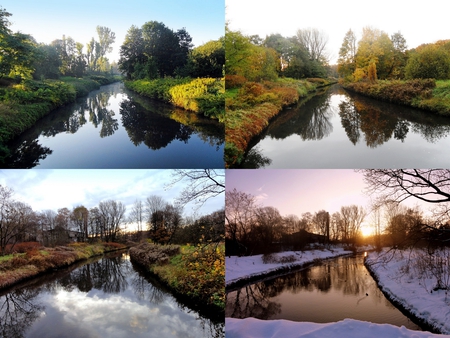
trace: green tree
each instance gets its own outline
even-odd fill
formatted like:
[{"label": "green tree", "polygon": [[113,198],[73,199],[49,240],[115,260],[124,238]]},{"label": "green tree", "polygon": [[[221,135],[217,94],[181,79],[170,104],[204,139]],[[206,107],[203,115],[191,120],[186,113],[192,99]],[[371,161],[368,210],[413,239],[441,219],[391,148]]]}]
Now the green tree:
[{"label": "green tree", "polygon": [[435,45],[427,45],[411,53],[405,68],[405,76],[410,79],[417,78],[423,78],[446,79],[450,78],[450,53],[444,49],[434,44]]},{"label": "green tree", "polygon": [[144,54],[144,42],[141,29],[133,25],[126,33],[125,40],[120,49],[119,70],[123,73],[125,73],[128,79],[136,78],[137,79],[142,77],[138,74],[136,74],[137,67],[145,62],[146,57]]},{"label": "green tree", "polygon": [[341,77],[347,78],[353,74],[356,69],[356,51],[357,53],[356,44],[356,37],[353,31],[349,29],[345,36],[341,47],[339,52],[338,65],[338,72]]},{"label": "green tree", "polygon": [[188,67],[189,71],[189,75],[193,77],[213,77],[218,78],[223,76],[223,69],[225,61],[225,51],[223,38],[222,40],[210,41],[205,44],[200,46],[193,49],[189,56]]}]

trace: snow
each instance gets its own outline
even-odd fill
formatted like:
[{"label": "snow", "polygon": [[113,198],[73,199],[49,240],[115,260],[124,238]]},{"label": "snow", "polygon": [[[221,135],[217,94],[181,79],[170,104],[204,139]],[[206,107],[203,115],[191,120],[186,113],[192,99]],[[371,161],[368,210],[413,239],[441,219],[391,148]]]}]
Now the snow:
[{"label": "snow", "polygon": [[264,255],[259,255],[239,257],[236,256],[226,257],[226,269],[225,282],[227,287],[237,282],[259,276],[263,276],[269,273],[288,268],[297,268],[307,264],[311,263],[316,259],[325,259],[353,253],[351,251],[347,251],[340,247],[333,248],[320,250],[300,251],[291,251],[275,254],[279,259],[292,256],[295,257],[295,261],[290,263],[273,263],[267,264],[263,263],[262,256]]},{"label": "snow", "polygon": [[[437,284],[437,280],[433,277],[417,264],[421,251],[417,249],[410,251],[400,251],[400,250],[388,252],[386,250],[379,253],[373,252],[368,255],[369,268],[375,275],[378,280],[378,284],[382,291],[388,294],[393,300],[402,304],[407,311],[422,319],[443,333],[450,334],[450,297],[445,290],[433,290]],[[429,265],[426,271],[430,271]],[[370,264],[374,262],[379,262],[376,264]]]},{"label": "snow", "polygon": [[321,324],[308,322],[295,322],[284,320],[274,320],[266,321],[253,318],[240,319],[226,318],[225,323],[226,331],[225,338],[273,338],[277,337],[298,338],[335,338],[339,337],[352,338],[421,338],[444,337],[450,337],[446,335],[433,334],[428,332],[409,330],[404,327],[399,327],[388,324],[378,324],[350,319],[346,319],[338,322]]},{"label": "snow", "polygon": [[[369,253],[368,262],[379,262],[370,265],[370,269],[375,275],[381,289],[395,301],[401,303],[404,308],[445,334],[434,334],[424,331],[416,331],[388,324],[377,324],[351,319],[330,323],[295,322],[286,320],[261,320],[253,318],[240,319],[226,318],[226,338],[272,338],[277,337],[326,338],[330,337],[363,338],[367,337],[400,338],[450,337],[450,298],[444,290],[432,290],[437,283],[436,279],[428,274],[424,274],[414,264],[418,258],[418,250],[405,252],[399,251],[392,252]],[[279,263],[263,264],[262,255],[239,257],[234,256],[226,258],[226,287],[239,282],[287,268],[299,267],[312,262],[316,259],[324,259],[352,253],[339,248],[325,250],[297,251],[284,252],[277,254],[278,260],[291,256],[295,257],[295,261],[290,263]]]}]

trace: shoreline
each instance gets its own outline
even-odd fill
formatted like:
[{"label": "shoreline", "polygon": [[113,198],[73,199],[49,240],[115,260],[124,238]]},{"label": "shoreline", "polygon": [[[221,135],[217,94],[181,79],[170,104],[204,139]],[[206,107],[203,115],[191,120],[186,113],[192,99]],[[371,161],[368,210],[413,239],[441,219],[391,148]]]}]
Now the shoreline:
[{"label": "shoreline", "polygon": [[[8,289],[18,284],[32,279],[53,271],[68,267],[75,264],[95,257],[114,252],[128,249],[128,246],[118,247],[114,247],[107,249],[105,244],[100,245],[87,245],[83,247],[87,250],[84,250],[66,246],[62,246],[54,248],[45,248],[41,251],[49,252],[45,255],[33,251],[29,258],[26,260],[17,255],[10,260],[18,259],[13,262],[15,268],[10,270],[6,269],[4,271],[0,270],[0,291]],[[59,251],[55,250],[60,247]],[[28,256],[28,253],[23,254]],[[1,264],[0,262],[0,268],[2,268]]]}]

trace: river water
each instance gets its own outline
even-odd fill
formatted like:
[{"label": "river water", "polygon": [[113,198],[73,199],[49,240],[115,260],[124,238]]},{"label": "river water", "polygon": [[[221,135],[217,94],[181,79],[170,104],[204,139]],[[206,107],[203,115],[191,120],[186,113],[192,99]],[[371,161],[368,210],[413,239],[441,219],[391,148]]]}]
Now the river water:
[{"label": "river water", "polygon": [[13,152],[5,167],[20,168],[117,168],[223,168],[224,125],[217,122],[169,105],[142,97],[124,88],[123,83],[114,83],[93,91],[86,97],[78,99],[76,103],[59,108],[39,121],[34,127],[27,131],[9,145]]},{"label": "river water", "polygon": [[379,101],[348,92],[337,84],[324,90],[309,100],[287,109],[274,119],[263,133],[254,139],[242,167],[247,168],[335,168],[411,168],[450,167],[450,156],[445,156],[446,150],[450,148],[450,118],[438,116],[432,113]]},{"label": "river water", "polygon": [[226,312],[226,317],[242,318],[253,317],[266,320],[281,319],[322,323],[334,322],[349,318],[376,323],[386,323],[411,329],[420,330],[419,326],[415,324],[390,303],[384,296],[363,264],[363,255],[352,257],[340,257],[335,259],[323,261],[322,265],[315,266],[282,276],[255,283],[227,293]]},{"label": "river water", "polygon": [[121,337],[223,337],[224,324],[223,318],[215,319],[213,314],[208,317],[177,302],[173,296],[154,280],[132,264],[125,252],[116,254],[76,265],[32,280],[5,292],[0,292],[0,337],[10,338],[27,337],[66,337],[75,338],[106,337],[110,338]]}]

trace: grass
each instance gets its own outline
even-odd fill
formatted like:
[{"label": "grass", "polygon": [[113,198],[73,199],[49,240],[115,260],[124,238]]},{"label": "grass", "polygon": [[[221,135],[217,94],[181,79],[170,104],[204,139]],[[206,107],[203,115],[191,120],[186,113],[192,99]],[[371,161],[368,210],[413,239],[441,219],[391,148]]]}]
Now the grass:
[{"label": "grass", "polygon": [[246,81],[238,76],[226,76],[226,82],[227,89],[225,94],[226,128],[225,160],[227,168],[233,167],[242,161],[246,150],[251,139],[262,132],[272,118],[278,114],[285,107],[294,104],[301,98],[306,96],[320,87],[331,84],[329,80],[321,79],[299,80],[288,78],[280,78],[276,81],[267,81],[260,83]]},{"label": "grass", "polygon": [[34,247],[30,248],[24,253],[16,253],[3,256],[0,256],[0,289],[10,286],[18,282],[35,276],[46,271],[63,267],[70,265],[78,261],[102,254],[107,252],[127,248],[123,245],[115,243],[99,243],[95,244],[79,243],[75,243],[65,246],[59,246],[55,248],[38,248]]},{"label": "grass", "polygon": [[366,81],[344,84],[345,88],[367,96],[386,101],[431,111],[444,116],[450,116],[450,80],[442,80],[436,81],[433,79],[416,79],[414,80],[380,80],[372,83]]},{"label": "grass", "polygon": [[201,78],[194,79],[188,78],[162,78],[151,80],[145,79],[125,82],[126,87],[144,96],[170,103],[178,107],[198,113],[223,122],[225,118],[224,100],[225,86],[225,79]]},{"label": "grass", "polygon": [[[169,246],[170,253],[164,255],[160,255],[168,246],[141,244],[140,246],[130,249],[130,257],[156,275],[173,290],[177,293],[190,298],[202,304],[215,307],[223,312],[225,305],[225,295],[224,278],[225,274],[224,255],[224,244],[216,245],[211,244],[205,245],[191,246],[187,245],[175,248],[175,246]],[[149,259],[149,257],[166,256],[162,259]],[[159,250],[159,254],[155,253]]]},{"label": "grass", "polygon": [[25,80],[18,84],[11,81],[3,80],[0,86],[0,163],[2,163],[9,153],[9,149],[4,144],[20,134],[31,127],[41,118],[49,113],[54,109],[74,101],[78,97],[85,96],[91,91],[98,88],[103,84],[110,83],[120,80],[116,77],[93,76],[80,79],[71,77],[62,77],[58,80],[45,80],[41,81]]}]

